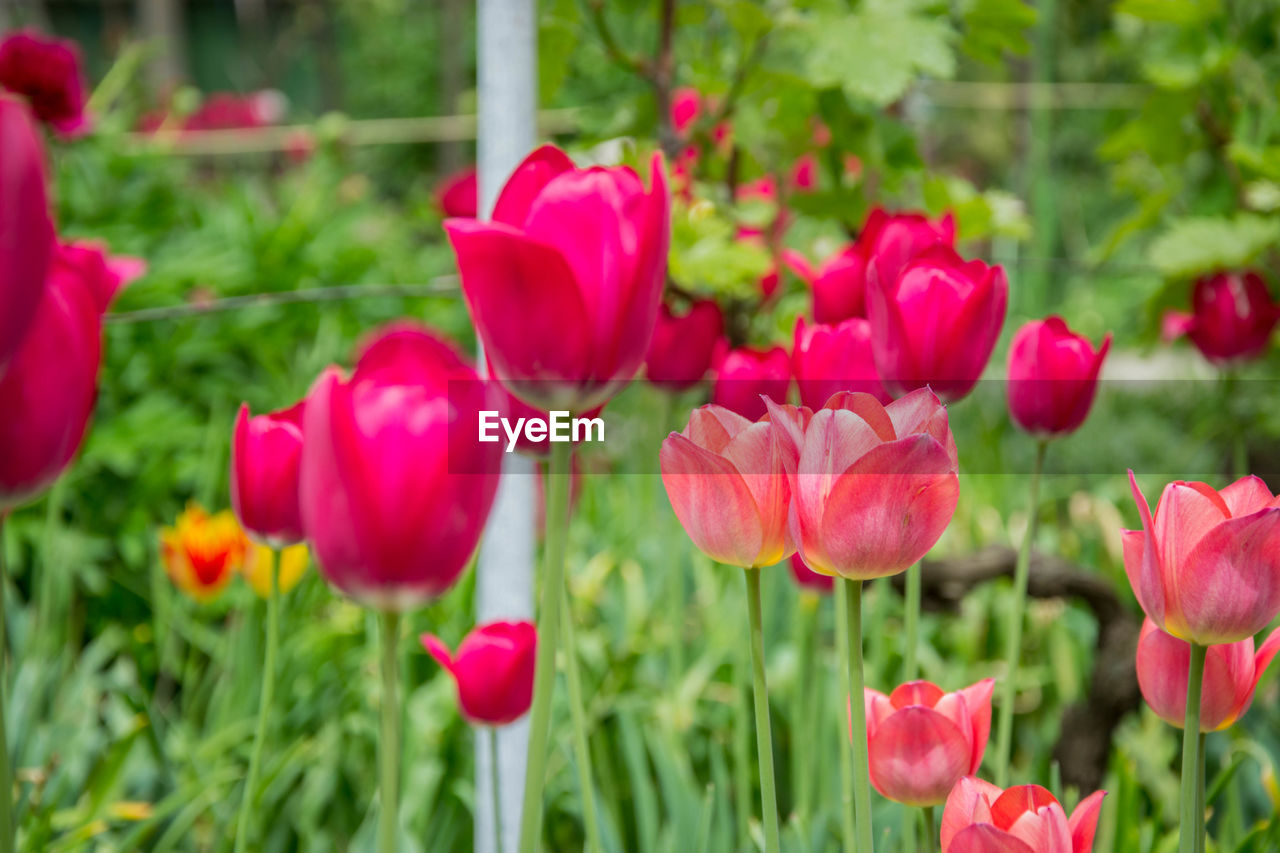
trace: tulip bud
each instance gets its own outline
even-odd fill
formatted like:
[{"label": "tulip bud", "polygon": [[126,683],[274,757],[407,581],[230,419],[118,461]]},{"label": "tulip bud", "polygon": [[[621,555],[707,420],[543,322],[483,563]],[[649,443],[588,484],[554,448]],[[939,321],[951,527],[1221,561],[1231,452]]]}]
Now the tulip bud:
[{"label": "tulip bud", "polygon": [[1222,366],[1257,358],[1267,350],[1273,330],[1280,319],[1280,306],[1273,301],[1263,277],[1256,271],[1220,272],[1197,279],[1193,286],[1191,315],[1172,311],[1165,316],[1163,325],[1164,337],[1171,340],[1186,334],[1209,362]]},{"label": "tulip bud", "polygon": [[663,443],[660,453],[661,477],[676,516],[696,546],[717,562],[749,569],[773,565],[795,551],[788,531],[787,516],[790,492],[778,441],[768,421],[753,422],[721,406],[710,405],[694,410],[683,433],[671,433]]},{"label": "tulip bud", "polygon": [[779,346],[764,350],[745,347],[733,350],[722,345],[716,359],[715,374],[711,402],[735,412],[750,420],[757,420],[765,414],[765,404],[760,397],[766,396],[780,403],[786,403],[791,382],[791,362],[786,350]]},{"label": "tulip bud", "polygon": [[815,410],[822,408],[833,395],[842,391],[856,391],[870,394],[886,405],[892,401],[882,386],[876,373],[871,348],[869,321],[859,318],[851,318],[834,325],[806,325],[803,319],[798,317],[792,354],[792,365],[802,405]]},{"label": "tulip bud", "polygon": [[[1252,636],[1235,643],[1212,645],[1207,648],[1201,703],[1200,728],[1202,732],[1219,731],[1230,727],[1247,711],[1261,676],[1280,648],[1280,629],[1276,629],[1255,652]],[[1146,702],[1160,718],[1179,728],[1184,728],[1190,657],[1190,644],[1160,630],[1150,619],[1145,619],[1139,639],[1136,657],[1138,682]]]},{"label": "tulip bud", "polygon": [[665,281],[670,205],[660,154],[653,157],[649,192],[634,171],[626,167],[576,169],[565,153],[548,145],[533,152],[515,171],[496,202],[492,222],[450,218],[444,225],[456,256],[466,302],[497,379],[527,403],[541,409],[583,412],[607,401],[635,375],[648,351]]},{"label": "tulip bud", "polygon": [[966,262],[951,249],[938,245],[906,264],[896,281],[882,277],[883,265],[873,265],[869,280],[867,302],[876,368],[887,390],[893,395],[927,386],[949,403],[964,397],[975,385],[992,352],[1005,317],[1008,287],[1003,269],[977,260]]},{"label": "tulip bud", "polygon": [[302,526],[299,493],[299,466],[302,449],[302,420],[305,403],[301,402],[288,409],[250,418],[248,404],[242,404],[234,427],[231,452],[231,496],[233,509],[242,526],[255,540],[277,549],[300,542],[305,538]]},{"label": "tulip bud", "polygon": [[845,392],[836,395],[819,411],[769,403],[769,418],[781,447],[792,495],[792,534],[805,563],[816,571],[860,581],[899,573],[921,559],[936,542],[951,519],[958,501],[957,455],[944,407],[930,391],[921,388],[885,406],[868,394]]},{"label": "tulip bud", "polygon": [[420,639],[424,647],[455,680],[460,704],[465,717],[474,724],[496,726],[509,724],[527,712],[532,702],[537,640],[536,626],[526,621],[515,622],[495,622],[476,628],[459,645],[456,656],[450,654],[448,647],[436,636],[424,633]]},{"label": "tulip bud", "polygon": [[1130,487],[1142,521],[1142,530],[1122,530],[1125,571],[1139,603],[1155,626],[1179,639],[1203,645],[1239,642],[1258,633],[1280,612],[1280,502],[1259,477],[1245,477],[1218,491],[1204,483],[1177,481],[1166,486],[1153,514],[1131,471]]},{"label": "tulip bud", "polygon": [[88,125],[79,46],[73,41],[51,38],[30,30],[13,33],[0,42],[0,86],[27,99],[37,117],[51,126],[60,134],[70,136],[82,132]]},{"label": "tulip bud", "polygon": [[673,391],[685,390],[701,381],[709,369],[724,327],[723,315],[715,300],[706,299],[694,301],[687,312],[680,316],[675,316],[666,305],[662,306],[646,360],[646,378],[655,385]]},{"label": "tulip bud", "polygon": [[1037,785],[1020,785],[1003,790],[972,775],[960,779],[947,797],[942,818],[940,837],[942,853],[986,853],[991,850],[1012,853],[1058,851],[1065,853],[1091,853],[1105,791],[1098,791],[1081,800],[1068,818],[1061,804],[1047,789]]},{"label": "tulip bud", "polygon": [[829,256],[808,279],[813,292],[813,317],[817,323],[836,324],[848,318],[865,316],[865,304],[867,256],[861,243],[853,243]]},{"label": "tulip bud", "polygon": [[961,777],[976,773],[981,764],[990,733],[991,705],[994,680],[989,678],[954,693],[946,693],[928,681],[914,681],[898,686],[889,696],[865,687],[867,731],[871,781],[876,790],[889,799],[911,806],[932,806],[942,804]]},{"label": "tulip bud", "polygon": [[1013,420],[1025,431],[1042,438],[1052,438],[1072,432],[1082,424],[1093,402],[1103,361],[1109,349],[1111,338],[1109,333],[1096,351],[1087,339],[1072,332],[1061,318],[1053,316],[1041,321],[1030,321],[1016,333],[1011,344],[1008,361],[1008,401]]},{"label": "tulip bud", "polygon": [[438,185],[435,192],[436,204],[446,217],[454,217],[475,218],[478,214],[478,186],[477,171],[473,165],[460,171],[447,176]]}]

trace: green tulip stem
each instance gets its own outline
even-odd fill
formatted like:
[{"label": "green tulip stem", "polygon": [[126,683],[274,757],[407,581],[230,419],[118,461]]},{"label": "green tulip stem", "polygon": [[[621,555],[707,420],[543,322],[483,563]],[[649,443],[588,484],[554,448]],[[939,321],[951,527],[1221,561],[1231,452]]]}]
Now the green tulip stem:
[{"label": "green tulip stem", "polygon": [[401,615],[393,610],[380,613],[380,669],[382,686],[381,707],[381,733],[379,741],[380,791],[381,799],[379,816],[378,847],[379,853],[396,853],[398,833],[398,808],[400,763],[400,736],[401,712],[398,697],[399,662],[397,652]]},{"label": "green tulip stem", "polygon": [[7,582],[4,555],[3,533],[5,513],[0,510],[0,853],[14,853],[15,834],[12,815],[13,789],[4,712],[7,693],[6,687],[8,674],[6,653],[7,633],[5,614],[5,587]]},{"label": "green tulip stem", "polygon": [[259,710],[254,740],[237,823],[234,853],[243,853],[246,845],[261,763],[273,698],[277,655],[279,595],[278,584],[279,553],[273,548],[271,552],[271,565],[269,573],[269,594],[267,600],[266,650],[264,658]]},{"label": "green tulip stem", "polygon": [[935,853],[939,848],[937,834],[937,827],[935,821],[935,808],[932,806],[927,806],[923,808],[924,830],[924,850],[928,853]]},{"label": "green tulip stem", "polygon": [[1026,608],[1030,555],[1037,528],[1040,482],[1048,443],[1042,439],[1037,444],[1034,462],[1029,482],[1029,495],[1027,524],[1015,566],[1013,601],[1009,611],[1009,620],[1007,628],[1006,673],[1001,686],[997,735],[997,750],[995,760],[995,784],[1002,788],[1007,787],[1009,782],[1014,711]]},{"label": "green tulip stem", "polygon": [[1199,736],[1197,763],[1197,815],[1201,816],[1200,829],[1197,835],[1196,853],[1206,853],[1206,826],[1204,820],[1207,808],[1205,786],[1206,771],[1205,767],[1206,759],[1206,733],[1201,732]]},{"label": "green tulip stem", "polygon": [[921,565],[918,563],[907,568],[905,579],[904,651],[902,681],[903,683],[915,680],[918,675],[918,655],[922,590]]},{"label": "green tulip stem", "polygon": [[760,569],[745,569],[750,627],[750,642],[755,712],[755,723],[766,853],[777,853],[781,850],[774,765],[772,750],[771,726],[764,660],[760,574]]},{"label": "green tulip stem", "polygon": [[[839,716],[837,730],[839,735],[838,750],[841,784],[841,818],[843,849],[847,851],[856,850],[857,838],[854,820],[854,792],[852,757],[846,741],[849,734],[848,714]],[[842,655],[849,647],[849,632],[846,608],[841,601],[836,601],[835,613],[836,644]],[[847,665],[838,666],[841,690],[847,702],[851,706],[849,671]],[[842,581],[837,580],[837,586],[842,585]]]},{"label": "green tulip stem", "polygon": [[550,731],[552,695],[555,683],[556,647],[560,632],[560,611],[565,583],[565,563],[569,501],[569,483],[572,460],[572,444],[567,442],[552,443],[546,478],[546,521],[544,574],[541,591],[535,676],[521,823],[520,853],[535,853],[541,836],[543,796]]},{"label": "green tulip stem", "polygon": [[861,851],[873,851],[873,843],[867,727],[865,708],[862,614],[862,595],[863,581],[843,579],[839,582],[843,586],[848,630],[848,641],[846,652],[849,688],[853,763],[854,814],[857,842],[853,849]]},{"label": "green tulip stem", "polygon": [[593,783],[591,772],[591,761],[580,673],[577,657],[572,611],[567,585],[562,588],[562,621],[566,679],[568,688],[575,757],[577,766],[585,834],[586,849],[592,853],[602,853],[603,848],[599,832]]},{"label": "green tulip stem", "polygon": [[1180,820],[1179,853],[1196,853],[1204,827],[1204,810],[1198,811],[1201,761],[1201,751],[1204,741],[1200,733],[1200,705],[1207,647],[1196,643],[1191,643],[1186,712],[1185,716],[1180,794]]}]

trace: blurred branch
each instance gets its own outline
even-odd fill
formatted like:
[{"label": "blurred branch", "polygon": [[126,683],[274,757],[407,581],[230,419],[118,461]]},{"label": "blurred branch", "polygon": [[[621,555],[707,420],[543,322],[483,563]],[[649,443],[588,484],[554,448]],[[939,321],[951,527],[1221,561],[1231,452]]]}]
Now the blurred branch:
[{"label": "blurred branch", "polygon": [[[1061,768],[1063,782],[1087,793],[1099,788],[1108,766],[1112,735],[1124,715],[1139,707],[1141,701],[1134,661],[1140,622],[1118,596],[1111,584],[1091,571],[1062,559],[1032,552],[1028,594],[1036,599],[1080,599],[1092,612],[1099,625],[1093,669],[1085,698],[1065,710],[1054,755]],[[991,546],[967,555],[923,562],[922,571],[923,605],[929,609],[955,611],[968,593],[978,585],[1013,574],[1016,554],[1011,547]],[[894,577],[895,587],[902,589],[903,575]]]},{"label": "blurred branch", "polygon": [[627,53],[621,46],[614,35],[606,17],[604,0],[587,0],[587,6],[590,17],[607,55],[616,64],[647,79],[651,79],[652,71],[644,61]]},{"label": "blurred branch", "polygon": [[659,36],[651,78],[655,92],[655,103],[657,114],[658,140],[661,148],[669,160],[674,160],[679,152],[680,143],[675,131],[671,110],[672,95],[675,83],[675,60],[673,47],[674,39],[676,0],[661,0],[661,9],[659,25]]}]

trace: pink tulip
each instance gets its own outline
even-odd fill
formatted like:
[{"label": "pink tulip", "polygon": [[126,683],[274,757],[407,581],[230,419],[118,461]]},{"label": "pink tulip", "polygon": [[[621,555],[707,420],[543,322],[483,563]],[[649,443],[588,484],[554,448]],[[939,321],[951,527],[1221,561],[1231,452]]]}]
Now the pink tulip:
[{"label": "pink tulip", "polygon": [[1005,317],[1008,287],[1003,269],[977,260],[966,262],[950,248],[937,246],[907,263],[895,283],[873,272],[868,283],[867,303],[876,368],[889,393],[898,394],[928,386],[944,400],[952,402],[965,396],[975,385],[992,352]]},{"label": "pink tulip", "polygon": [[1142,520],[1142,531],[1123,530],[1124,561],[1127,576],[1140,605],[1156,626],[1182,640],[1203,645],[1238,642],[1257,634],[1280,612],[1280,503],[1259,477],[1247,476],[1218,491],[1203,483],[1177,481],[1166,485],[1153,515],[1130,470],[1131,489]]},{"label": "pink tulip", "polygon": [[55,239],[46,190],[43,152],[38,133],[27,106],[10,97],[0,95],[0,149],[5,153],[0,165],[0,195],[4,200],[0,207],[0,253],[6,260],[0,271],[0,376],[11,358],[18,350],[32,323],[45,292],[55,248]]},{"label": "pink tulip", "polygon": [[478,187],[477,172],[475,166],[470,166],[444,177],[437,186],[435,192],[436,204],[446,217],[456,217],[475,218],[478,214]]},{"label": "pink tulip", "polygon": [[[1202,732],[1219,731],[1230,727],[1248,710],[1258,683],[1266,668],[1280,649],[1280,629],[1275,629],[1256,651],[1252,637],[1233,643],[1208,646],[1201,699],[1200,728]],[[1136,668],[1141,691],[1148,704],[1161,719],[1179,728],[1184,727],[1187,698],[1190,652],[1189,644],[1160,630],[1150,619],[1146,619],[1140,635],[1136,657]]]},{"label": "pink tulip", "polygon": [[463,714],[472,724],[498,726],[513,722],[527,712],[532,702],[538,636],[535,626],[527,621],[500,621],[477,627],[462,641],[454,656],[439,638],[431,634],[424,634],[419,638],[424,647],[455,680]]},{"label": "pink tulip", "polygon": [[0,418],[0,512],[13,508],[43,492],[70,463],[85,435],[96,397],[102,340],[102,317],[124,279],[83,263],[83,255],[73,247],[65,246],[56,248],[44,293],[31,326],[4,373],[0,375],[0,410],[15,416]]},{"label": "pink tulip", "polygon": [[279,549],[301,542],[305,538],[301,517],[299,487],[299,468],[302,450],[302,431],[305,402],[301,402],[288,409],[252,417],[247,404],[242,404],[234,426],[231,451],[231,502],[237,518],[246,532],[258,542]]},{"label": "pink tulip", "polygon": [[37,117],[51,126],[61,135],[72,136],[85,130],[89,122],[85,109],[85,99],[81,56],[78,45],[72,41],[48,37],[34,31],[27,30],[13,33],[0,42],[0,86],[27,99]]},{"label": "pink tulip", "polygon": [[993,679],[987,678],[957,692],[946,693],[928,681],[914,681],[898,686],[889,696],[865,687],[865,701],[871,782],[878,792],[889,799],[911,806],[935,806],[943,803],[954,786],[962,777],[976,773],[982,761],[990,731]]},{"label": "pink tulip", "polygon": [[942,853],[1091,853],[1105,791],[1097,791],[1081,801],[1068,818],[1062,806],[1048,790],[1037,785],[1014,786],[1004,790],[975,776],[966,776],[957,783],[947,798],[943,813],[940,837]]},{"label": "pink tulip", "polygon": [[1099,374],[1111,342],[1110,333],[1096,351],[1087,338],[1072,332],[1060,317],[1052,316],[1045,320],[1029,322],[1016,333],[1011,344],[1008,361],[1008,397],[1011,416],[1021,428],[1041,438],[1051,438],[1072,432],[1082,424],[1090,409],[1096,394]]},{"label": "pink tulip", "polygon": [[760,396],[767,396],[778,402],[786,402],[792,377],[790,358],[784,348],[777,346],[765,350],[746,347],[730,350],[722,347],[716,358],[711,402],[729,409],[750,420],[758,419],[765,414],[765,404]]},{"label": "pink tulip", "polygon": [[850,318],[836,325],[806,325],[802,317],[797,319],[792,356],[792,365],[802,404],[814,410],[820,409],[834,394],[843,391],[857,391],[870,394],[886,405],[893,400],[884,390],[876,373],[871,348],[869,321],[859,318]]},{"label": "pink tulip", "polygon": [[857,244],[864,257],[873,265],[880,280],[892,288],[909,262],[935,247],[954,248],[956,233],[954,217],[949,213],[937,220],[931,220],[921,213],[905,212],[891,214],[879,208],[874,208],[868,216],[858,237]]},{"label": "pink tulip", "polygon": [[695,87],[679,87],[672,94],[670,108],[672,126],[676,134],[682,138],[687,136],[692,127],[697,121],[702,111],[702,96]]},{"label": "pink tulip", "polygon": [[701,381],[709,369],[724,328],[723,314],[714,299],[695,300],[683,315],[677,316],[664,304],[661,310],[646,359],[646,379],[655,385],[674,391],[685,390]]},{"label": "pink tulip", "polygon": [[478,410],[499,408],[489,388],[448,344],[422,329],[403,322],[383,330],[363,351],[349,380],[333,367],[321,374],[305,402],[300,477],[302,525],[325,577],[338,589],[357,600],[380,609],[405,610],[440,595],[457,580],[475,548],[496,492],[501,445],[477,442]]},{"label": "pink tulip", "polygon": [[790,178],[791,186],[794,191],[802,193],[816,191],[818,183],[818,162],[815,154],[807,153],[798,158],[793,164]]},{"label": "pink tulip", "polygon": [[859,243],[852,243],[831,255],[815,270],[806,275],[797,270],[798,274],[808,282],[813,292],[813,317],[819,323],[835,324],[850,317],[865,317],[865,302],[867,258]]},{"label": "pink tulip", "polygon": [[1280,319],[1280,306],[1273,301],[1263,277],[1256,271],[1220,272],[1200,278],[1194,283],[1192,297],[1192,313],[1168,312],[1163,321],[1164,338],[1172,340],[1185,334],[1209,361],[1221,367],[1257,358],[1267,350],[1273,330]]},{"label": "pink tulip", "polygon": [[758,568],[775,564],[795,551],[786,526],[790,492],[777,435],[766,420],[753,422],[721,406],[709,405],[694,410],[683,433],[671,433],[664,441],[659,455],[662,479],[675,514],[696,546],[715,561],[745,568]]},{"label": "pink tulip", "polygon": [[802,589],[825,595],[831,594],[834,590],[834,577],[813,572],[805,565],[800,555],[796,553],[791,556],[789,563],[792,576],[797,585]]},{"label": "pink tulip", "polygon": [[508,181],[496,203],[492,222],[449,218],[444,225],[454,249],[468,306],[497,378],[525,402],[546,410],[565,409],[580,413],[606,402],[634,376],[648,351],[665,280],[670,205],[660,154],[651,161],[651,190],[646,193],[639,177],[628,167],[575,169],[567,155],[550,145],[530,153]]},{"label": "pink tulip", "polygon": [[853,392],[838,393],[818,412],[769,402],[770,418],[782,449],[792,493],[790,532],[806,564],[814,571],[861,581],[899,573],[922,558],[938,540],[954,513],[958,499],[957,454],[944,407],[931,392],[923,388],[885,406],[871,395]]}]

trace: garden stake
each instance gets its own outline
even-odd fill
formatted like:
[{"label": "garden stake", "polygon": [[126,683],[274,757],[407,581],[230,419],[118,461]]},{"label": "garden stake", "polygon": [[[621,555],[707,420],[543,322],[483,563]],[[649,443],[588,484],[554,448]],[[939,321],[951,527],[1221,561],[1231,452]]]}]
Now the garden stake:
[{"label": "garden stake", "polygon": [[278,613],[279,605],[278,570],[280,566],[280,553],[273,547],[271,553],[271,568],[269,574],[269,595],[267,601],[267,635],[258,720],[237,825],[235,848],[236,853],[244,853],[247,836],[247,830],[255,797],[263,749],[273,697],[278,639]]},{"label": "garden stake", "polygon": [[486,726],[490,754],[493,758],[490,775],[494,830],[495,845],[496,853],[503,853],[504,842],[501,819],[501,788],[499,774],[499,765],[496,759],[498,754],[498,726]]}]

